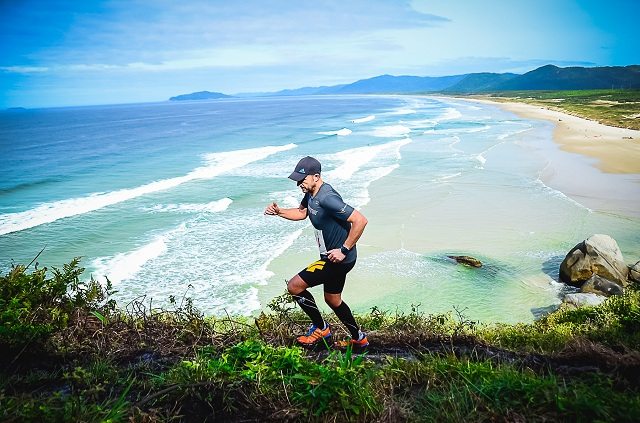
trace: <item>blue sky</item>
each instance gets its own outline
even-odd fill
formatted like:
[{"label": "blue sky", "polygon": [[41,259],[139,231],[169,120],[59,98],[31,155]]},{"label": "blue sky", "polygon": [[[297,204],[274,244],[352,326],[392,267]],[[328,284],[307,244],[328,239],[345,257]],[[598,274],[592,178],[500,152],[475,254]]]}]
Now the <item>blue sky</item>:
[{"label": "blue sky", "polygon": [[393,0],[289,1],[267,0],[221,1],[217,0],[175,1],[163,0],[69,1],[0,0],[0,107],[34,107],[162,101],[173,95],[204,90],[223,92],[229,94],[347,83],[381,74],[435,76],[485,71],[522,73],[548,63],[564,66],[597,66],[640,64],[639,31],[640,1],[552,0],[429,0],[397,1]]}]

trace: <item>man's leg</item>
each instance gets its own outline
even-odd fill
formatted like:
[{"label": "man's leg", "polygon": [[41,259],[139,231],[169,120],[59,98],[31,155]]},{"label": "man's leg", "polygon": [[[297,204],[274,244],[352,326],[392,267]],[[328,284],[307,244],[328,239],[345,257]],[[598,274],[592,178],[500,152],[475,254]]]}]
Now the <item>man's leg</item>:
[{"label": "man's leg", "polygon": [[352,339],[358,340],[360,335],[360,330],[350,309],[346,303],[341,298],[341,293],[331,293],[325,292],[324,295],[325,301],[332,309],[336,315],[347,329],[351,335]]},{"label": "man's leg", "polygon": [[318,328],[324,328],[325,323],[317,306],[313,296],[307,289],[308,285],[299,275],[295,275],[292,279],[288,281],[287,286],[288,291],[294,298],[303,310],[309,317],[314,325]]}]

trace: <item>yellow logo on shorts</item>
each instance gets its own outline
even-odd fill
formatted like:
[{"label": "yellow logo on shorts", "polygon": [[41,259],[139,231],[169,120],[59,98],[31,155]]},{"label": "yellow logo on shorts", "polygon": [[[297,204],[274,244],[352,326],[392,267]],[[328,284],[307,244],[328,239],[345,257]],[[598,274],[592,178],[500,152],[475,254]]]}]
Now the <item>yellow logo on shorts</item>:
[{"label": "yellow logo on shorts", "polygon": [[310,272],[314,272],[317,270],[322,270],[326,262],[322,260],[320,260],[313,263],[309,266],[307,267],[306,271]]}]

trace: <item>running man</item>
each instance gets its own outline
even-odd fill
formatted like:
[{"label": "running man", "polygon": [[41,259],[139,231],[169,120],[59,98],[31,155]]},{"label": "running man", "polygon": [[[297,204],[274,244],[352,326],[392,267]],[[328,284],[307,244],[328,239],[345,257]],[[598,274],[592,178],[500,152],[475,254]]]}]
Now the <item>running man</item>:
[{"label": "running man", "polygon": [[330,327],[323,319],[312,295],[307,288],[324,284],[324,300],[331,308],[350,333],[351,339],[335,345],[339,347],[345,347],[350,344],[360,349],[369,345],[366,335],[360,330],[350,309],[341,297],[347,274],[355,265],[357,256],[356,243],[362,234],[367,223],[365,216],[344,202],[340,195],[327,183],[323,182],[321,175],[321,163],[314,158],[307,156],[300,160],[289,178],[295,181],[305,195],[298,208],[282,209],[275,202],[266,207],[264,213],[295,221],[304,220],[308,215],[315,230],[316,239],[320,252],[320,260],[313,262],[288,281],[287,289],[310,319],[312,323],[306,335],[299,336],[297,340],[301,345],[312,346],[331,337]]}]

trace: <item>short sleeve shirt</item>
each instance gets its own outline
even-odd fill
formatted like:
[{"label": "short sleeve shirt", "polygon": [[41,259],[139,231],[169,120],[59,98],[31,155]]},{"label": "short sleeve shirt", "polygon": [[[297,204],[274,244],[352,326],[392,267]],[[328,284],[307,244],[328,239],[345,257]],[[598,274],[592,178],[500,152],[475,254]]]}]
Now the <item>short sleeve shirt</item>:
[{"label": "short sleeve shirt", "polygon": [[[310,220],[315,230],[316,238],[320,252],[321,257],[326,256],[328,251],[334,249],[338,249],[342,247],[350,231],[351,225],[347,220],[351,215],[354,209],[343,201],[340,195],[335,191],[331,185],[323,183],[315,197],[312,197],[310,193],[306,193],[301,203],[301,207],[307,209]],[[355,245],[344,259],[343,263],[349,263],[354,261],[358,257]]]}]

